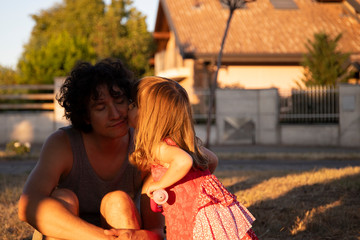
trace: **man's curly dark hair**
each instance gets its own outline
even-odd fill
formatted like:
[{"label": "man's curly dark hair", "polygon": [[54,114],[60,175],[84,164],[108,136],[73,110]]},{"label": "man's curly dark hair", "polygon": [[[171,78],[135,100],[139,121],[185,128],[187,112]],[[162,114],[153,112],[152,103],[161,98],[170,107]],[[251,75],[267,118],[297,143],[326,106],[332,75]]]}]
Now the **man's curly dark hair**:
[{"label": "man's curly dark hair", "polygon": [[[115,98],[119,97],[121,95],[125,95],[129,100],[131,93],[131,86],[133,82],[133,73],[129,71],[119,59],[110,58],[106,58],[93,65],[88,62],[81,62],[76,65],[70,74],[66,79],[60,90],[60,93],[57,99],[59,103],[65,110],[65,117],[70,121],[74,128],[84,132],[91,132],[93,127],[89,123],[89,104],[91,99],[97,100],[99,96],[98,87],[102,85],[106,85],[111,96]],[[118,87],[122,92],[114,91],[114,87]]]}]

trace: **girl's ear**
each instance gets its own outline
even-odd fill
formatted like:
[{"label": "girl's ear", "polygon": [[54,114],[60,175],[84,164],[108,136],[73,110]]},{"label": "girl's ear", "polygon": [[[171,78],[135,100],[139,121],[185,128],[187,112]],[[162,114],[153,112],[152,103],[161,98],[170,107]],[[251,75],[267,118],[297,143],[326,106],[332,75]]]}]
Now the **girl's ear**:
[{"label": "girl's ear", "polygon": [[130,102],[128,108],[128,110],[132,110],[133,109],[137,106],[135,102]]}]

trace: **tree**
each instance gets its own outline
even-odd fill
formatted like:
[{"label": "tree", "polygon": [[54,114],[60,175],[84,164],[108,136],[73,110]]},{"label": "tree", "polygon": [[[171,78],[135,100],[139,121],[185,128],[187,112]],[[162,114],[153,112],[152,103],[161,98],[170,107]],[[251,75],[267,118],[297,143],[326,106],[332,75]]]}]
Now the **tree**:
[{"label": "tree", "polygon": [[16,84],[18,80],[18,74],[16,71],[9,67],[5,67],[0,65],[0,85],[7,85]]},{"label": "tree", "polygon": [[104,18],[98,23],[93,39],[97,56],[101,58],[109,56],[117,57],[123,59],[130,69],[132,69],[139,77],[148,74],[152,74],[148,62],[154,50],[154,45],[152,35],[148,32],[144,16],[134,8],[129,8],[127,11],[127,6],[130,5],[131,1],[113,1],[109,6]]},{"label": "tree", "polygon": [[38,48],[30,48],[19,63],[21,71],[20,75],[21,83],[34,84],[38,83],[45,84],[53,83],[53,78],[57,76],[66,76],[71,70],[79,59],[91,60],[95,58],[95,53],[89,42],[85,38],[78,36],[71,37],[68,32],[64,31],[64,32],[53,34],[46,43]]},{"label": "tree", "polygon": [[205,146],[209,147],[212,117],[212,113],[215,113],[215,93],[217,86],[217,79],[219,70],[221,66],[221,61],[223,53],[223,50],[230,25],[231,20],[234,12],[237,9],[244,7],[245,3],[249,1],[247,0],[220,0],[220,4],[227,6],[229,9],[229,14],[226,25],[225,32],[224,32],[217,60],[217,67],[212,81],[210,81],[209,87],[210,89],[209,104],[207,120],[207,124],[206,139]]},{"label": "tree", "polygon": [[302,63],[301,63],[304,68],[304,78],[300,80],[308,87],[315,86],[335,86],[341,82],[347,82],[350,77],[352,76],[352,72],[347,71],[346,67],[349,63],[350,53],[343,53],[337,50],[337,45],[342,36],[341,34],[337,35],[334,39],[331,39],[326,33],[322,32],[314,35],[314,42],[308,40],[306,46],[308,53],[304,57]]},{"label": "tree", "polygon": [[[152,52],[152,40],[151,35],[146,29],[145,17],[140,14],[135,8],[131,8],[132,0],[112,0],[108,7],[102,0],[63,0],[63,2],[54,6],[48,10],[44,10],[37,15],[32,16],[36,23],[32,31],[31,37],[28,43],[24,46],[24,50],[18,65],[20,77],[22,83],[52,83],[55,76],[66,76],[77,61],[88,61],[93,63],[100,59],[107,57],[116,57],[121,58],[130,69],[141,75],[149,72],[149,65],[147,61],[150,57]],[[140,33],[134,37],[134,32]]]}]

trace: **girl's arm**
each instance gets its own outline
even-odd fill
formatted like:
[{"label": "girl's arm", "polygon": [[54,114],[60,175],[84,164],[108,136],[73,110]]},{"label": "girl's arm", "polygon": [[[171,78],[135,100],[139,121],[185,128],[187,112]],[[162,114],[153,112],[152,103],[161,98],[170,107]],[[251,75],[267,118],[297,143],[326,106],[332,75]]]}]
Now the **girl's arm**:
[{"label": "girl's arm", "polygon": [[152,196],[152,192],[158,189],[163,189],[170,186],[174,184],[183,178],[189,171],[192,167],[193,163],[193,159],[188,153],[181,149],[175,146],[170,146],[165,143],[161,143],[155,152],[155,157],[159,162],[162,166],[168,166],[168,169],[159,182],[154,182],[150,184],[147,190],[147,194],[150,198]]}]

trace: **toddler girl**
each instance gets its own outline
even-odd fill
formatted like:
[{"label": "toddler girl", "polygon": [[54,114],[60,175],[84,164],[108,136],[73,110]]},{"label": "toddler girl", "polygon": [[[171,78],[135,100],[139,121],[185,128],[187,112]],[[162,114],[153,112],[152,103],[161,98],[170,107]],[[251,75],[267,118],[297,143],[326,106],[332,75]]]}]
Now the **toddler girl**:
[{"label": "toddler girl", "polygon": [[176,81],[158,77],[145,77],[136,83],[134,87],[134,103],[129,106],[129,122],[135,129],[136,138],[135,149],[130,159],[139,168],[143,171],[151,171],[154,181],[147,189],[147,193],[150,198],[154,191],[160,189],[165,189],[169,196],[168,201],[162,206],[166,224],[166,234],[168,240],[177,239],[187,240],[192,239],[258,239],[251,228],[255,219],[249,211],[236,200],[236,196],[229,192],[215,176],[211,174],[217,164],[217,158],[205,148],[201,147],[198,139],[195,135],[191,107],[187,93]]}]

